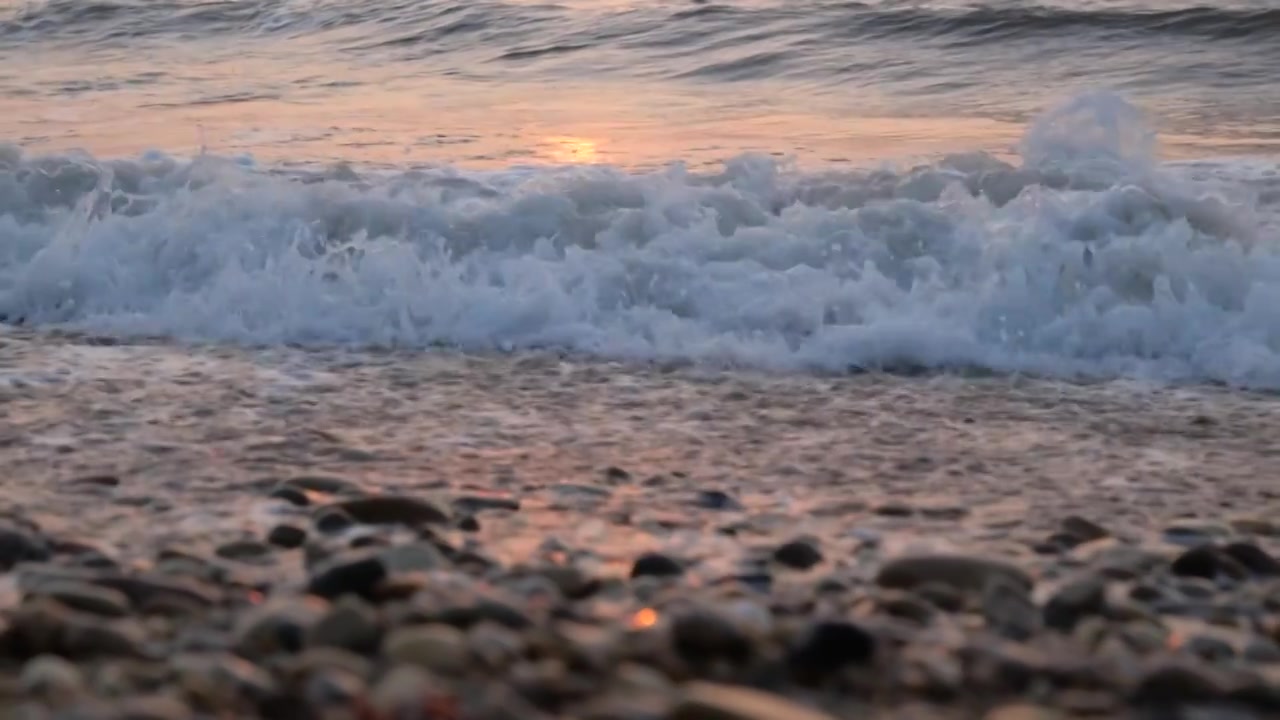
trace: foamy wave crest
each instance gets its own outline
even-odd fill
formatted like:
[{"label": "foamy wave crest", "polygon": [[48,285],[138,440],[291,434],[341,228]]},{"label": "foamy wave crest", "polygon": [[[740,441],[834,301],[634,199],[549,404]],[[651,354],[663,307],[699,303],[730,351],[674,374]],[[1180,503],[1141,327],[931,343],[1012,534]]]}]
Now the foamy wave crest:
[{"label": "foamy wave crest", "polygon": [[599,167],[514,169],[486,174],[443,169],[360,175],[349,168],[282,175],[211,157],[184,163],[160,156],[105,163],[86,158],[24,158],[16,150],[0,157],[0,311],[10,322],[233,343],[421,347],[444,344],[475,350],[547,347],[613,358],[688,360],[791,370],[899,367],[1019,371],[1058,376],[1149,377],[1280,388],[1280,175],[1264,164],[1159,165],[1152,138],[1136,110],[1115,97],[1092,94],[1051,112],[1029,129],[1020,167],[980,155],[958,155],[912,171],[801,172],[763,157],[739,157],[714,176],[696,176],[677,166],[644,175]]}]

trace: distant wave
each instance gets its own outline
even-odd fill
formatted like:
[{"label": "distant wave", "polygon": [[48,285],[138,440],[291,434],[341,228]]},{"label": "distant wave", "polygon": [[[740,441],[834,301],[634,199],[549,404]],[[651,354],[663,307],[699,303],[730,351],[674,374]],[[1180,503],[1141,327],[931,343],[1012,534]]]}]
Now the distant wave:
[{"label": "distant wave", "polygon": [[[109,0],[52,0],[17,5],[8,17],[0,17],[0,39],[98,38],[104,40],[172,35],[206,37],[210,34],[313,33],[364,25],[401,37],[428,42],[459,31],[475,32],[524,20],[562,33],[568,28],[581,37],[565,46],[592,44],[605,37],[621,43],[656,32],[687,36],[688,27],[704,26],[715,33],[778,24],[783,32],[796,22],[812,30],[825,29],[842,38],[941,38],[964,42],[1007,41],[1053,33],[1121,33],[1131,36],[1187,36],[1212,40],[1255,40],[1280,38],[1280,8],[1196,5],[1170,8],[1111,4],[1080,9],[1029,2],[994,2],[958,9],[953,6],[897,2],[862,3],[804,2],[769,5],[655,3],[652,7],[595,10],[546,4],[438,0],[413,3],[395,0],[349,3],[327,0],[306,3],[259,0],[228,2],[113,2]],[[495,48],[498,54],[520,52],[509,48]]]}]

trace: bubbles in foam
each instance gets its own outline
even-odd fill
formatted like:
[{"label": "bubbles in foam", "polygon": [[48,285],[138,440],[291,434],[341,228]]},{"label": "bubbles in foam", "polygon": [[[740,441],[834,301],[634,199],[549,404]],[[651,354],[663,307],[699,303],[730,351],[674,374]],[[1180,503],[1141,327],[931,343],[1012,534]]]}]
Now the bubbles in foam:
[{"label": "bubbles in foam", "polygon": [[180,162],[158,156],[108,162],[0,154],[0,311],[12,321],[212,341],[426,347],[442,343],[480,350],[549,347],[624,359],[680,359],[793,370],[881,367],[963,367],[1051,374],[1211,380],[1265,387],[1280,387],[1280,259],[1276,244],[1280,181],[1271,165],[1158,166],[1153,139],[1137,111],[1110,95],[1076,99],[1031,126],[1019,168],[983,155],[958,155],[906,172],[798,172],[761,157],[739,158],[716,177],[691,175],[679,167],[644,175],[597,167],[469,173],[450,168],[358,177],[348,167],[327,173],[272,174],[214,158]]}]

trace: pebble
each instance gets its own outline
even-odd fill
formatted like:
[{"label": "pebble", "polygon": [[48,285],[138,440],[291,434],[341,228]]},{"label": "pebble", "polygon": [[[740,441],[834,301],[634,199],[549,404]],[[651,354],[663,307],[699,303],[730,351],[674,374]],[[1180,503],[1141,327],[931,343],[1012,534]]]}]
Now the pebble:
[{"label": "pebble", "polygon": [[1027,594],[1026,589],[1003,582],[995,582],[987,585],[982,595],[982,613],[987,626],[998,635],[1012,640],[1023,641],[1032,637],[1040,627],[1040,612]]},{"label": "pebble", "polygon": [[343,649],[358,654],[371,654],[376,651],[382,639],[382,632],[377,611],[371,605],[353,596],[346,596],[335,603],[323,617],[309,627],[306,633],[306,647],[331,647]]},{"label": "pebble", "polygon": [[239,540],[220,545],[215,550],[215,554],[221,558],[240,561],[256,561],[271,556],[271,548],[266,544],[253,540]]},{"label": "pebble", "polygon": [[1235,542],[1227,545],[1223,548],[1223,552],[1256,576],[1275,576],[1280,575],[1280,563],[1267,552],[1254,544],[1245,542]]},{"label": "pebble", "polygon": [[60,704],[70,699],[74,699],[85,691],[85,682],[79,667],[59,656],[44,654],[30,659],[23,665],[18,681],[23,692],[29,695],[40,696]]},{"label": "pebble", "polygon": [[774,551],[773,558],[778,563],[790,568],[803,571],[811,568],[821,563],[824,558],[815,541],[804,539],[796,539],[783,544]]},{"label": "pebble", "polygon": [[39,562],[50,559],[51,554],[47,541],[36,533],[5,523],[0,523],[0,571],[8,571],[19,563],[28,561]]},{"label": "pebble", "polygon": [[309,593],[327,599],[334,599],[346,594],[352,594],[371,599],[377,588],[388,576],[388,572],[381,558],[376,555],[363,554],[351,557],[347,556],[332,559],[325,563],[312,573],[307,589]]},{"label": "pebble", "polygon": [[909,589],[928,583],[937,583],[947,585],[963,591],[982,591],[989,583],[1004,582],[1016,587],[1030,588],[1032,584],[1030,577],[1018,567],[1002,561],[981,557],[961,555],[917,555],[898,558],[885,563],[876,577],[876,582],[883,587]]},{"label": "pebble", "polygon": [[1071,632],[1081,620],[1087,617],[1100,614],[1105,610],[1106,600],[1106,586],[1099,578],[1087,577],[1070,582],[1056,591],[1045,604],[1042,613],[1045,626],[1063,632]]},{"label": "pebble", "polygon": [[385,656],[393,663],[417,666],[444,675],[458,675],[466,670],[470,662],[470,655],[466,635],[455,627],[441,624],[403,627],[392,631],[387,636],[382,649]]},{"label": "pebble", "polygon": [[341,533],[356,525],[356,521],[346,512],[339,508],[328,507],[323,509],[315,514],[313,520],[316,529],[325,534],[334,535]]},{"label": "pebble", "polygon": [[334,503],[324,508],[341,510],[357,522],[365,524],[388,524],[414,526],[425,524],[445,524],[449,522],[449,513],[437,505],[424,499],[405,496],[387,495],[360,497]]},{"label": "pebble", "polygon": [[747,663],[752,659],[753,649],[751,641],[735,624],[719,614],[704,610],[682,613],[671,624],[672,647],[687,661],[698,666],[724,659],[736,663]]},{"label": "pebble", "polygon": [[271,600],[247,612],[238,622],[234,635],[233,646],[240,655],[247,657],[266,657],[279,653],[296,653],[303,648],[305,638],[311,627],[323,617],[328,609],[327,604],[314,598],[301,597]]},{"label": "pebble", "polygon": [[310,505],[310,499],[306,492],[296,487],[288,486],[282,486],[274,488],[269,494],[269,497],[285,501],[291,505],[298,507],[305,507]]},{"label": "pebble", "polygon": [[658,553],[647,553],[640,556],[635,560],[629,576],[635,578],[646,576],[663,577],[674,577],[682,575],[684,570],[681,564],[669,556]]},{"label": "pebble", "polygon": [[890,517],[909,517],[915,515],[915,509],[911,506],[905,503],[897,501],[890,501],[874,508],[874,513],[881,516]]},{"label": "pebble", "polygon": [[288,524],[278,524],[271,529],[266,538],[268,543],[283,549],[295,549],[304,545],[308,536],[306,530],[297,526]]},{"label": "pebble", "polygon": [[834,720],[832,716],[776,695],[751,688],[696,681],[686,684],[682,689],[681,696],[669,714],[668,720]]},{"label": "pebble", "polygon": [[520,501],[514,498],[495,495],[463,495],[453,499],[452,504],[454,509],[470,516],[485,510],[499,510],[518,511],[521,507]]},{"label": "pebble", "polygon": [[1240,578],[1248,575],[1248,571],[1231,557],[1212,545],[1201,545],[1185,551],[1172,562],[1170,569],[1173,574],[1180,576],[1213,579],[1220,574]]},{"label": "pebble", "polygon": [[28,595],[48,597],[55,600],[69,608],[104,617],[124,617],[130,613],[130,603],[124,593],[108,588],[68,579],[40,583],[37,589]]},{"label": "pebble", "polygon": [[1077,544],[1089,542],[1109,537],[1111,534],[1107,529],[1093,521],[1078,515],[1072,515],[1063,519],[1060,525],[1061,532],[1078,540]]},{"label": "pebble", "polygon": [[704,509],[721,511],[722,510],[738,510],[742,508],[741,504],[726,492],[719,490],[702,490],[697,493],[694,503],[695,506]]},{"label": "pebble", "polygon": [[804,673],[824,673],[836,671],[845,666],[866,664],[872,660],[876,651],[876,638],[866,630],[854,623],[840,620],[826,620],[813,623],[789,653],[788,660],[792,667]]}]

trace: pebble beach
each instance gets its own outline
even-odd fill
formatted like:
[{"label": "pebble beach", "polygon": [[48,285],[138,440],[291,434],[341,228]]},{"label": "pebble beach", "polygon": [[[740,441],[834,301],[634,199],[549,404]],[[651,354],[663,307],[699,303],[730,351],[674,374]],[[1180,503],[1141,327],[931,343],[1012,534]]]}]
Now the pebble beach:
[{"label": "pebble beach", "polygon": [[1280,494],[1273,477],[1274,398],[1265,393],[1116,381],[1086,384],[1013,377],[796,376],[615,363],[550,354],[482,355],[190,348],[9,328],[0,335],[3,485],[0,704],[4,718],[267,718],[346,719],[818,720],[824,718],[977,718],[992,720],[1091,718],[1267,718],[1280,713]]}]

